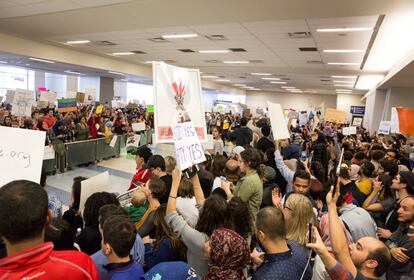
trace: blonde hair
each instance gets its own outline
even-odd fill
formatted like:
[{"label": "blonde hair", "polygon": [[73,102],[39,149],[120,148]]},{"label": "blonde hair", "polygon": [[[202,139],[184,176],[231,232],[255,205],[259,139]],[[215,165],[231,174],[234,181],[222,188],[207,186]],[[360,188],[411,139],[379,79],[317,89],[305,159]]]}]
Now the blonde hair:
[{"label": "blonde hair", "polygon": [[177,164],[176,159],[174,157],[170,156],[166,156],[165,159],[165,163],[166,173],[171,175],[172,171],[173,171]]},{"label": "blonde hair", "polygon": [[140,189],[139,189],[135,191],[134,192],[131,200],[131,204],[135,207],[139,207],[144,205],[147,198],[144,192]]},{"label": "blonde hair", "polygon": [[295,241],[299,244],[305,246],[307,242],[306,237],[308,229],[307,226],[311,220],[315,221],[315,217],[311,202],[310,202],[309,198],[301,194],[290,194],[286,202],[286,206],[289,207],[291,214],[291,219],[286,223],[287,231],[287,239]]}]

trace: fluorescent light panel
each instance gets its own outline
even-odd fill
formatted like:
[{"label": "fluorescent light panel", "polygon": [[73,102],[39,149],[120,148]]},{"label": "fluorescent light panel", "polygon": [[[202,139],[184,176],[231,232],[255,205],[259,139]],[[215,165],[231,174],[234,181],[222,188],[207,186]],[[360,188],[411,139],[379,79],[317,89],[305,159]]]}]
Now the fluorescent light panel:
[{"label": "fluorescent light panel", "polygon": [[335,78],[344,78],[355,79],[358,77],[356,76],[336,76],[334,75],[330,77]]},{"label": "fluorescent light panel", "polygon": [[329,62],[326,64],[331,65],[348,65],[346,66],[360,65],[360,63],[344,62]]},{"label": "fluorescent light panel", "polygon": [[56,62],[52,61],[41,59],[31,57],[28,59],[35,61],[43,62],[52,64]]},{"label": "fluorescent light panel", "polygon": [[204,75],[206,76],[202,76],[202,78],[211,79],[217,79],[218,77],[219,76],[208,75]]},{"label": "fluorescent light panel", "polygon": [[233,84],[233,86],[244,87],[247,85],[245,84]]},{"label": "fluorescent light panel", "polygon": [[339,49],[331,49],[329,50],[323,50],[323,52],[328,53],[361,53],[366,51],[363,50],[350,50],[352,49],[348,50],[342,49],[343,50]]},{"label": "fluorescent light panel", "polygon": [[297,87],[291,86],[283,86],[280,88],[289,89],[294,89]]},{"label": "fluorescent light panel", "polygon": [[353,85],[341,84],[334,84],[334,87],[353,87]]},{"label": "fluorescent light panel", "polygon": [[0,64],[7,64],[9,62],[4,61],[0,61]]},{"label": "fluorescent light panel", "polygon": [[112,55],[120,56],[127,55],[132,55],[135,53],[129,52],[114,52],[116,53],[112,53]]},{"label": "fluorescent light panel", "polygon": [[333,28],[317,29],[317,32],[352,32],[364,31],[373,30],[373,28],[371,27],[365,27],[349,28],[343,27],[341,28]]},{"label": "fluorescent light panel", "polygon": [[162,35],[162,38],[167,39],[178,39],[189,38],[193,38],[198,36],[198,34],[192,33],[190,34],[172,34]]},{"label": "fluorescent light panel", "polygon": [[333,83],[349,83],[347,84],[352,83],[353,85],[354,81],[349,80],[351,81],[348,81],[334,80]]},{"label": "fluorescent light panel", "polygon": [[279,81],[272,81],[269,83],[274,84],[287,84],[287,82]]},{"label": "fluorescent light panel", "polygon": [[221,82],[230,82],[230,80],[226,79],[217,79],[214,81]]},{"label": "fluorescent light panel", "polygon": [[384,75],[360,75],[360,76],[356,85],[356,89],[367,90],[369,90],[373,88],[384,79]]},{"label": "fluorescent light panel", "polygon": [[91,42],[88,40],[76,40],[74,41],[68,41],[65,43],[70,44],[86,44]]},{"label": "fluorescent light panel", "polygon": [[265,77],[260,79],[265,80],[273,80],[277,81],[281,79],[279,78]]},{"label": "fluorescent light panel", "polygon": [[146,61],[143,63],[148,64],[152,64],[154,62],[165,62],[163,61]]},{"label": "fluorescent light panel", "polygon": [[124,76],[124,74],[119,72],[112,71],[108,71],[108,73],[113,74],[120,75]]},{"label": "fluorescent light panel", "polygon": [[208,53],[206,54],[211,53],[227,53],[230,51],[228,50],[200,50],[199,53]]},{"label": "fluorescent light panel", "polygon": [[86,75],[84,74],[79,72],[67,70],[63,72],[65,72],[66,73],[71,74],[82,75]]},{"label": "fluorescent light panel", "polygon": [[247,64],[250,62],[248,61],[223,61],[223,63],[228,64]]},{"label": "fluorescent light panel", "polygon": [[273,74],[269,73],[250,73],[251,75],[256,76],[270,76]]}]

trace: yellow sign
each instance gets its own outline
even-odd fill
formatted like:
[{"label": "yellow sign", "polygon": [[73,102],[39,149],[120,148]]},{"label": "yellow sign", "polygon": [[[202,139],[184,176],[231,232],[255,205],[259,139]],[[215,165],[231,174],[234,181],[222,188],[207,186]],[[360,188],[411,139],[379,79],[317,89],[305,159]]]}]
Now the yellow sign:
[{"label": "yellow sign", "polygon": [[103,105],[101,104],[97,106],[96,109],[96,114],[99,114],[97,115],[102,114],[103,110]]},{"label": "yellow sign", "polygon": [[328,108],[325,110],[324,121],[340,123],[342,124],[345,123],[346,115],[347,117],[347,112],[334,109],[330,108]]}]

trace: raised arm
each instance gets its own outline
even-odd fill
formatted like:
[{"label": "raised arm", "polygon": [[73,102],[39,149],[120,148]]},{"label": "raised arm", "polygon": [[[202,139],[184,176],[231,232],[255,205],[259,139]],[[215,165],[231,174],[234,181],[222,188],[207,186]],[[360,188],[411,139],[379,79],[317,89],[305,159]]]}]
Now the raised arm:
[{"label": "raised arm", "polygon": [[176,211],[176,202],[178,190],[181,178],[181,174],[182,174],[178,167],[176,167],[172,172],[172,184],[170,193],[169,198],[167,203],[166,214],[167,215],[171,213]]},{"label": "raised arm", "polygon": [[196,200],[197,204],[201,204],[203,203],[205,199],[204,195],[200,182],[198,175],[197,173],[196,175],[192,177],[192,180],[194,189],[194,193]]},{"label": "raised arm", "polygon": [[275,158],[276,166],[284,178],[288,183],[289,188],[288,186],[286,192],[287,193],[288,193],[292,191],[290,182],[291,183],[293,181],[294,173],[292,170],[290,170],[284,162],[281,154],[279,148],[279,141],[277,140],[276,139],[274,143],[275,147],[275,152],[274,154]]},{"label": "raised arm", "polygon": [[351,258],[350,253],[348,247],[347,241],[340,219],[338,215],[337,208],[336,204],[339,196],[339,182],[334,193],[333,186],[329,192],[326,197],[328,207],[329,227],[331,241],[333,250],[339,262],[355,277],[357,273],[357,270]]},{"label": "raised arm", "polygon": [[376,180],[374,182],[374,186],[373,190],[370,195],[366,198],[362,206],[365,210],[373,212],[379,212],[384,210],[381,204],[379,203],[372,203],[373,199],[379,194],[383,186],[382,183]]}]

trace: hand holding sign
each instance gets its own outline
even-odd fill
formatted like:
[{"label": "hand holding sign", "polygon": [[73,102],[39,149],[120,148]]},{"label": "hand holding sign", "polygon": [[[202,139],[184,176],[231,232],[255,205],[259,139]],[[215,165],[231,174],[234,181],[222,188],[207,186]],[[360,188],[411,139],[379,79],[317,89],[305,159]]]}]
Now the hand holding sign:
[{"label": "hand holding sign", "polygon": [[270,121],[272,126],[273,135],[275,139],[286,139],[290,138],[290,136],[285,119],[284,117],[282,108],[280,104],[273,103],[271,102],[267,102],[268,106],[269,114]]}]

